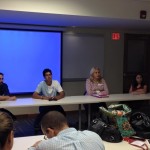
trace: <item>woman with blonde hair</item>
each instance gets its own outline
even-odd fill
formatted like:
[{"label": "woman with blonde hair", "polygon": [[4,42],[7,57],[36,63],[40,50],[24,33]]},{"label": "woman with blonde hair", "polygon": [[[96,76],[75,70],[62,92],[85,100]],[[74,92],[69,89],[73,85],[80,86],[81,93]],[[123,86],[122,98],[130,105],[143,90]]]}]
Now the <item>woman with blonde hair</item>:
[{"label": "woman with blonde hair", "polygon": [[87,94],[86,92],[87,95],[91,95],[100,93],[104,95],[108,95],[109,93],[107,85],[101,74],[101,72],[99,68],[97,67],[93,67],[90,71],[90,75],[89,79],[86,80],[86,90]]},{"label": "woman with blonde hair", "polygon": [[11,150],[13,145],[13,140],[14,136],[13,129],[13,120],[8,114],[4,112],[0,112],[0,150]]},{"label": "woman with blonde hair", "polygon": [[[92,67],[94,68],[91,68],[90,72],[90,76],[86,81],[86,94],[84,95],[89,95],[93,96],[94,94],[103,95],[108,95],[109,93],[109,91],[106,83],[104,79],[101,74],[100,68],[96,67]],[[99,103],[91,104],[91,113],[93,117],[96,117],[96,115],[99,111],[99,107],[103,106],[103,107],[107,108],[107,106],[105,102],[103,102]],[[88,105],[85,104],[84,106],[86,111],[87,114],[88,109]]]}]

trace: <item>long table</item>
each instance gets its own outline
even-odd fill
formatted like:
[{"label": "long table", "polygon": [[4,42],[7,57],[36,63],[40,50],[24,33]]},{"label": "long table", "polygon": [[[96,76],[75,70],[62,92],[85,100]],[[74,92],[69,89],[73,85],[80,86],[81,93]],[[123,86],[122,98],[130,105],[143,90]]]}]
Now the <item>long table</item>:
[{"label": "long table", "polygon": [[[112,94],[108,96],[110,97],[104,98],[99,98],[91,96],[67,96],[64,98],[60,100],[56,101],[51,101],[39,99],[27,98],[19,98],[15,101],[0,101],[0,108],[11,108],[28,107],[37,107],[41,106],[64,105],[69,105],[78,104],[79,106],[79,129],[81,129],[81,105],[83,104],[87,104],[103,102],[110,102],[127,101],[144,100],[150,100],[150,93],[146,94],[137,95],[129,94]],[[90,123],[90,106],[89,104],[88,121],[88,126]]]},{"label": "long table", "polygon": [[[44,135],[39,135],[41,136],[33,136],[23,137],[15,138],[14,141],[14,145],[12,149],[13,150],[26,150],[36,142],[42,140],[44,140]],[[125,141],[123,141],[119,143],[111,143],[103,141],[105,148],[105,150],[141,150],[141,149],[136,147],[129,144]]]},{"label": "long table", "polygon": [[18,98],[17,100],[13,101],[0,101],[0,108],[6,108],[29,107],[41,106],[54,105],[64,105],[81,104],[97,103],[100,102],[109,102],[126,101],[144,100],[150,100],[150,93],[146,94],[137,95],[129,94],[112,94],[108,96],[110,97],[103,98],[99,98],[91,96],[67,96],[57,101],[50,101],[41,99],[25,98]]},{"label": "long table", "polygon": [[92,103],[96,103],[101,99],[95,98],[97,97],[87,96],[66,96],[66,97],[61,99],[57,101],[50,101],[41,99],[25,98],[18,98],[17,100],[13,101],[0,101],[0,107],[7,108],[11,108],[16,107],[14,108],[23,107],[34,107],[39,106],[56,105],[66,105],[79,104]]}]

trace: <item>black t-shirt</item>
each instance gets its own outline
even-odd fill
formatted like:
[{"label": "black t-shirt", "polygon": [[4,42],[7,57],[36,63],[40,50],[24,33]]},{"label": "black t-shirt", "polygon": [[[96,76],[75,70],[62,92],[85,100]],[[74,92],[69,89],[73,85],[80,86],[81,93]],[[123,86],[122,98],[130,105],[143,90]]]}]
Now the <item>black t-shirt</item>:
[{"label": "black t-shirt", "polygon": [[0,95],[3,96],[1,95],[5,96],[10,95],[9,90],[7,84],[3,83],[1,84],[0,85]]}]

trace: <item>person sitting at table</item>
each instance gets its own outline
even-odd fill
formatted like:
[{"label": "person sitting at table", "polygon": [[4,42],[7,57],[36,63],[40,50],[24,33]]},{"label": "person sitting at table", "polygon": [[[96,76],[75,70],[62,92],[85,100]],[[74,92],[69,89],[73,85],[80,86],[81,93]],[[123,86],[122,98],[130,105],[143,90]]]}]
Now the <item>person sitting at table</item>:
[{"label": "person sitting at table", "polygon": [[[0,101],[8,101],[6,100],[12,101],[16,100],[16,97],[14,96],[10,96],[10,94],[9,89],[7,84],[3,82],[4,78],[4,74],[0,72]],[[9,111],[3,108],[0,108],[0,112],[1,111],[8,113],[10,116],[11,114],[11,116],[15,121],[16,119],[16,117]]]},{"label": "person sitting at table", "polygon": [[13,146],[13,140],[14,136],[13,127],[13,118],[12,120],[11,116],[4,112],[0,112],[0,150],[11,150]]},{"label": "person sitting at table", "polygon": [[[64,98],[65,94],[61,86],[57,80],[52,80],[52,71],[49,69],[47,68],[43,70],[43,76],[45,80],[40,82],[37,87],[32,97],[36,99],[48,100],[50,101],[55,100],[59,100],[63,98]],[[39,124],[40,124],[41,119],[43,116],[44,115],[49,111],[56,110],[64,114],[65,116],[66,114],[64,110],[61,106],[57,105],[58,106],[40,106],[39,109],[40,114],[37,117],[34,123],[34,127],[37,128],[41,127],[40,126]]]},{"label": "person sitting at table", "polygon": [[[133,94],[134,95],[146,94],[148,90],[147,85],[144,80],[143,77],[144,76],[140,73],[137,73],[132,82],[130,86],[129,93]],[[149,105],[148,102],[149,101],[139,100],[137,101],[121,102],[119,103],[124,103],[129,106],[132,110],[132,112],[140,111],[144,111],[144,106]]]},{"label": "person sitting at table", "polygon": [[147,92],[147,84],[144,82],[142,74],[138,73],[134,79],[130,87],[129,92],[129,93],[136,94],[146,94]]},{"label": "person sitting at table", "polygon": [[9,93],[8,85],[7,84],[3,82],[4,78],[4,74],[2,73],[0,73],[0,101],[12,100],[16,100],[16,97],[14,96],[10,96],[10,91]]},{"label": "person sitting at table", "polygon": [[74,128],[69,128],[68,123],[66,118],[62,113],[55,111],[49,111],[42,119],[41,124],[41,128],[46,138],[45,137],[46,140],[39,141],[29,148],[28,150],[94,150],[103,150],[105,149],[102,141],[99,135],[98,134],[91,131],[86,130],[82,131],[78,131]]},{"label": "person sitting at table", "polygon": [[[100,93],[104,95],[108,95],[109,93],[109,91],[106,83],[104,79],[101,74],[100,68],[96,67],[92,67],[94,68],[91,68],[90,72],[90,76],[86,81],[86,91],[85,95],[90,95],[92,96],[94,94],[98,94]],[[102,103],[95,103],[90,105],[91,107],[92,120],[95,116],[96,118],[96,116],[99,111],[99,107],[103,106],[103,107],[107,108],[107,106],[105,102],[100,102]],[[88,109],[88,105],[86,104],[84,104],[84,107],[87,115]]]}]

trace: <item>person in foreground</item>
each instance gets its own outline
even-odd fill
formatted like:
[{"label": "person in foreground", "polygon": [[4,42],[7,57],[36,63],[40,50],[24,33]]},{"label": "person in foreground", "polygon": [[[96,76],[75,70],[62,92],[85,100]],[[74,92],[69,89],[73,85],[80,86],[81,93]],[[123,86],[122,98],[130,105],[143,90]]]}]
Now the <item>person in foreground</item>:
[{"label": "person in foreground", "polygon": [[102,141],[98,134],[95,133],[91,131],[86,130],[82,131],[78,131],[74,128],[69,128],[66,118],[62,113],[55,111],[50,111],[44,116],[41,122],[41,128],[43,132],[43,133],[47,138],[47,140],[44,140],[36,142],[33,146],[32,146],[27,150],[94,150],[103,150],[105,149]]},{"label": "person in foreground", "polygon": [[[100,69],[98,67],[95,67],[91,68],[90,72],[90,76],[86,81],[86,94],[84,95],[89,95],[93,96],[93,94],[97,94],[108,95],[109,93],[109,91],[106,83],[104,79],[105,78],[102,78]],[[94,115],[99,112],[99,107],[103,106],[103,107],[107,108],[107,106],[105,102],[103,102],[99,103],[91,104],[91,114]],[[84,107],[87,115],[88,109],[88,105],[86,104],[84,104]]]},{"label": "person in foreground", "polygon": [[[4,74],[2,73],[0,73],[0,101],[12,101],[16,100],[16,97],[14,96],[10,96],[10,94],[9,89],[7,84],[3,82],[4,78]],[[16,120],[16,117],[9,111],[3,108],[0,108],[0,111],[4,112],[10,115],[13,119],[14,120]]]},{"label": "person in foreground", "polygon": [[13,129],[13,120],[8,114],[4,112],[0,112],[0,150],[11,150],[13,145],[13,140],[14,136]]},{"label": "person in foreground", "polygon": [[[52,71],[49,69],[47,68],[43,70],[43,76],[45,80],[40,82],[37,87],[32,97],[36,99],[48,100],[50,101],[55,100],[59,100],[63,98],[64,98],[65,94],[61,86],[57,80],[52,80]],[[61,106],[57,105],[58,106],[40,106],[39,109],[40,114],[38,116],[35,121],[34,126],[35,128],[38,127],[42,117],[48,112],[54,110],[58,111],[64,114],[65,115],[66,115],[65,112]]]}]

